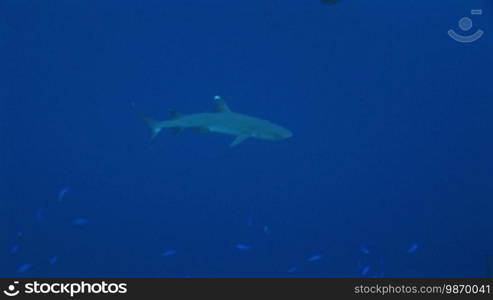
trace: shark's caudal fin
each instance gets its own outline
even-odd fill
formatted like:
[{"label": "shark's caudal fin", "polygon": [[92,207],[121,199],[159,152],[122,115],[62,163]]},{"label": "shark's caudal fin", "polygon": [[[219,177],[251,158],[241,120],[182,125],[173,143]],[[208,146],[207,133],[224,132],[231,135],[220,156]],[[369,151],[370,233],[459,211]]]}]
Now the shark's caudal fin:
[{"label": "shark's caudal fin", "polygon": [[158,135],[162,128],[159,126],[159,122],[151,118],[141,114],[141,118],[147,123],[151,130],[151,139],[155,138]]},{"label": "shark's caudal fin", "polygon": [[[164,127],[163,128],[162,122],[160,122],[151,118],[146,116],[147,115],[140,114],[140,117],[147,123],[151,130],[151,139],[155,138]],[[175,120],[181,117],[181,114],[173,110],[169,110],[170,116],[170,120]],[[178,127],[165,127],[171,129],[171,130],[174,134],[178,134],[182,132],[184,128]]]}]

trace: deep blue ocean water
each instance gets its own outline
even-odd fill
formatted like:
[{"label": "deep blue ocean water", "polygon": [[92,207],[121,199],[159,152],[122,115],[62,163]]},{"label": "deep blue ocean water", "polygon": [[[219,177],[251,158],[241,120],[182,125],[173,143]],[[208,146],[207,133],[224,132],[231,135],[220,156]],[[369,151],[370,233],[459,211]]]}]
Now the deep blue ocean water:
[{"label": "deep blue ocean water", "polygon": [[[422,1],[346,0],[327,6],[317,0],[293,1],[186,1],[96,1],[78,0],[48,1],[0,0],[0,276],[5,277],[209,277],[280,276],[307,277],[488,277],[488,257],[493,264],[493,0]],[[164,121],[170,107],[184,114],[211,111],[214,95],[221,95],[233,111],[267,119],[292,130],[292,138],[275,142],[250,139],[231,149],[232,136],[186,131],[176,136],[167,131],[149,141],[149,130],[136,111]],[[458,21],[468,16],[474,25],[464,36],[483,29],[484,35],[472,43],[459,43],[446,34],[450,28],[461,34]],[[471,15],[471,9],[482,9],[482,15]]]}]

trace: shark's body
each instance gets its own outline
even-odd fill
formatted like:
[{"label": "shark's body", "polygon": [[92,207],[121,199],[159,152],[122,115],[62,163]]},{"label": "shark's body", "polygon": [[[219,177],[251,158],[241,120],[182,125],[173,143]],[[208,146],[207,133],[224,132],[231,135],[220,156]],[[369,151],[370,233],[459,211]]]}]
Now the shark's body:
[{"label": "shark's body", "polygon": [[232,112],[223,100],[219,96],[215,96],[215,103],[214,112],[210,112],[193,114],[183,116],[175,112],[172,112],[172,119],[165,121],[156,121],[146,117],[143,118],[151,128],[153,138],[164,128],[168,128],[178,133],[185,129],[194,129],[203,132],[212,132],[235,136],[234,140],[230,146],[235,146],[249,138],[254,138],[266,140],[280,140],[293,136],[289,130],[265,120],[242,114]]}]

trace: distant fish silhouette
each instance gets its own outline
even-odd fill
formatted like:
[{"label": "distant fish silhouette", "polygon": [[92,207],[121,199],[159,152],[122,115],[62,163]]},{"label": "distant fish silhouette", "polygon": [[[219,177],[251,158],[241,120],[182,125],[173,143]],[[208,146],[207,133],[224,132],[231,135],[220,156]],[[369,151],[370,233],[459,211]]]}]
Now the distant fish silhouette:
[{"label": "distant fish silhouette", "polygon": [[298,269],[296,266],[291,267],[290,270],[289,268],[287,272],[290,273],[296,272]]},{"label": "distant fish silhouette", "polygon": [[172,256],[176,254],[178,252],[174,249],[169,249],[165,250],[162,254],[162,256]]},{"label": "distant fish silhouette", "polygon": [[370,270],[370,266],[368,265],[364,267],[363,268],[361,272],[361,275],[367,275]]},{"label": "distant fish silhouette", "polygon": [[72,224],[77,226],[81,226],[85,225],[89,223],[89,220],[85,218],[75,218],[72,222]]},{"label": "distant fish silhouette", "polygon": [[321,255],[314,255],[310,257],[306,260],[309,262],[314,262],[319,260],[323,258],[322,257]]},{"label": "distant fish silhouette", "polygon": [[64,200],[65,195],[69,192],[70,188],[68,187],[66,187],[61,190],[60,191],[58,194],[58,201],[60,202]]},{"label": "distant fish silhouette", "polygon": [[360,247],[360,251],[367,255],[371,253],[370,252],[368,248],[364,245],[361,245]]},{"label": "distant fish silhouette", "polygon": [[18,273],[24,273],[28,271],[31,267],[33,265],[25,263],[27,264],[22,264],[22,265],[18,267],[17,272]]},{"label": "distant fish silhouette", "polygon": [[56,256],[52,256],[49,260],[49,264],[50,264],[52,265],[57,263],[58,259],[58,257]]},{"label": "distant fish silhouette", "polygon": [[253,247],[251,245],[239,243],[235,245],[236,249],[240,250],[241,251],[248,251],[252,249]]},{"label": "distant fish silhouette", "polygon": [[408,249],[407,252],[410,253],[414,253],[418,248],[419,247],[417,243],[412,244]]}]

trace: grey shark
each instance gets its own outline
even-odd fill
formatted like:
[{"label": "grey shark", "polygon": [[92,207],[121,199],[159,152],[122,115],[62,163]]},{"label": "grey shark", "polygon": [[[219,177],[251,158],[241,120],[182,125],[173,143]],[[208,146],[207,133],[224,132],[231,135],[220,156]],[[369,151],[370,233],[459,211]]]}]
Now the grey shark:
[{"label": "grey shark", "polygon": [[221,97],[215,95],[214,100],[214,108],[213,112],[209,112],[184,115],[171,111],[171,119],[164,121],[157,121],[145,116],[142,116],[151,129],[151,138],[155,138],[164,127],[170,129],[175,133],[179,133],[185,129],[193,129],[202,132],[211,132],[235,136],[233,142],[229,145],[233,147],[241,143],[249,138],[253,138],[272,141],[282,140],[291,137],[292,133],[287,129],[265,120],[242,114],[232,112]]}]

